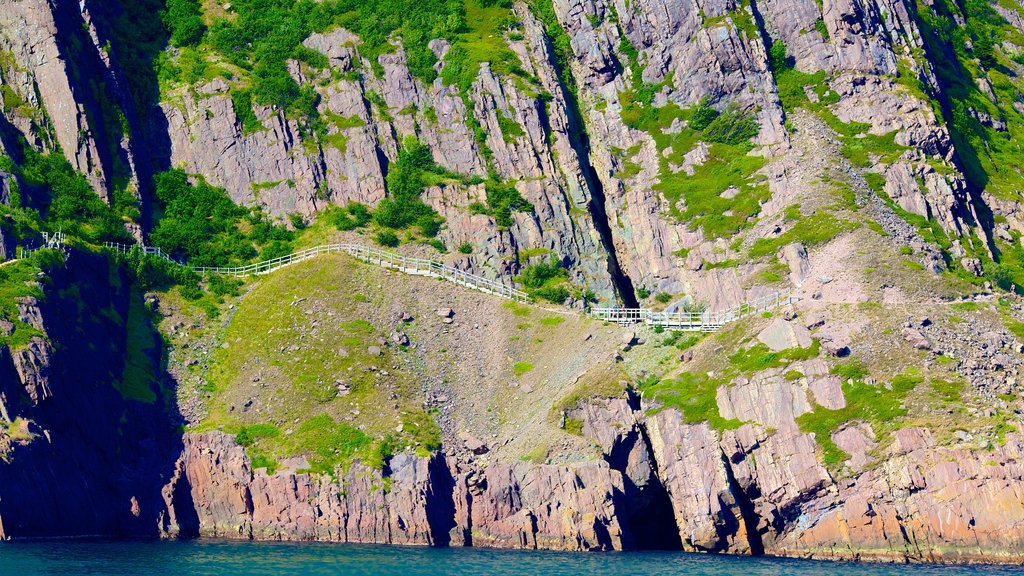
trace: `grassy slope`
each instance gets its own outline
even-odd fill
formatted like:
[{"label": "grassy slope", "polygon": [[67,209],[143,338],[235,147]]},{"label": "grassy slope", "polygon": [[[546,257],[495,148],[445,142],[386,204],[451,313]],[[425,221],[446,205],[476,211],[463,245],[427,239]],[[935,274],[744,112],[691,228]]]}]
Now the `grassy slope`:
[{"label": "grassy slope", "polygon": [[[621,385],[613,390],[602,377],[577,381],[578,376],[606,362],[618,339],[616,330],[602,330],[598,324],[584,318],[516,304],[434,280],[391,272],[341,256],[326,256],[298,264],[252,282],[246,296],[225,301],[221,317],[212,322],[199,309],[170,294],[164,306],[170,314],[162,329],[170,333],[173,323],[207,323],[201,330],[212,336],[219,322],[228,322],[211,355],[206,379],[193,379],[209,396],[206,413],[193,429],[240,433],[257,463],[275,469],[286,458],[304,455],[310,469],[326,473],[357,458],[379,466],[388,453],[409,448],[423,453],[437,447],[442,437],[437,423],[449,422],[447,442],[455,442],[464,429],[492,444],[504,459],[547,458],[550,445],[569,447],[552,457],[566,459],[590,458],[590,443],[565,434],[550,415],[553,405],[572,395],[621,394]],[[380,345],[396,328],[410,335],[410,346]],[[445,325],[433,310],[439,306],[456,309],[455,324]],[[408,324],[396,319],[405,310],[415,318]],[[349,394],[338,395],[337,382],[350,386]],[[383,348],[381,357],[369,353],[370,346]],[[591,333],[587,348],[575,345]],[[178,368],[185,371],[186,358],[178,358]],[[425,403],[439,395],[442,401]],[[203,348],[192,344],[193,353]]]}]

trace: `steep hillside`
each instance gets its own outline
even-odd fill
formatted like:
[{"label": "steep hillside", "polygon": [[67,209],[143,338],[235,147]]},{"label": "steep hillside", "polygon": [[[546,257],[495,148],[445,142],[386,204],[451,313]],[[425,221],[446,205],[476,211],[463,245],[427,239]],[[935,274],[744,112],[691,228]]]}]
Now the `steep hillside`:
[{"label": "steep hillside", "polygon": [[[1019,561],[1024,550],[1021,459],[1024,251],[1019,205],[1024,183],[1024,6],[1017,0],[856,1],[510,0],[144,0],[133,2],[0,0],[0,520],[0,536],[147,534],[580,549],[646,548],[844,558]],[[245,280],[183,266],[239,266],[329,242],[371,243],[522,288],[533,302],[517,303],[333,254]],[[793,293],[797,304],[730,324],[710,335],[600,323],[585,316],[592,304],[683,311],[722,310],[776,292]],[[134,242],[157,248],[168,258],[125,248]],[[61,490],[69,475],[82,479],[81,489]]]}]

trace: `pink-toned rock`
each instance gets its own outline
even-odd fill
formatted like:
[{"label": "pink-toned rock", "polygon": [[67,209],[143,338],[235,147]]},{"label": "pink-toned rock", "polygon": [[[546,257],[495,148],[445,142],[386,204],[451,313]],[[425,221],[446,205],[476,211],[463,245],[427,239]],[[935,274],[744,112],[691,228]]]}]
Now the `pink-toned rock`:
[{"label": "pink-toned rock", "polygon": [[831,410],[837,410],[845,407],[846,403],[844,395],[842,391],[842,383],[839,377],[834,375],[819,376],[810,380],[809,387],[814,399],[814,402],[818,405]]},{"label": "pink-toned rock", "polygon": [[859,471],[871,460],[868,454],[877,444],[874,440],[874,434],[868,424],[846,426],[832,433],[831,438],[835,445],[850,457],[845,463],[855,471]]},{"label": "pink-toned rock", "polygon": [[805,327],[798,323],[787,321],[781,318],[775,318],[769,325],[759,333],[757,338],[774,352],[796,347],[805,348],[812,344],[810,333]]}]

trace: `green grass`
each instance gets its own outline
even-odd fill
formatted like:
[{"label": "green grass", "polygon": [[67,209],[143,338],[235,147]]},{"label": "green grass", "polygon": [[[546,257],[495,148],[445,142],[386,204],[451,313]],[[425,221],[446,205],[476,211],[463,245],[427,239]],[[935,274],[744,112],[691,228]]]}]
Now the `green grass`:
[{"label": "green grass", "polygon": [[[653,375],[637,383],[637,389],[643,393],[645,400],[677,409],[683,414],[684,421],[693,423],[706,421],[717,430],[736,429],[743,423],[739,420],[723,418],[718,410],[717,391],[719,387],[728,385],[735,377],[785,365],[791,362],[816,357],[820,354],[820,343],[814,339],[812,346],[805,348],[794,348],[773,353],[764,344],[759,343],[749,348],[739,350],[730,356],[726,365],[711,378],[706,374],[685,372],[676,378],[662,379]],[[701,336],[691,336],[685,341],[675,333],[664,341],[683,349],[693,345]]]},{"label": "green grass", "polygon": [[[753,174],[765,164],[765,158],[748,155],[753,146],[748,142],[757,130],[748,123],[751,118],[729,108],[722,114],[703,103],[684,109],[673,103],[657,108],[653,107],[646,95],[638,91],[628,91],[621,94],[623,122],[632,127],[646,131],[654,139],[660,153],[672,147],[672,154],[667,158],[662,156],[659,174],[660,182],[655,186],[670,203],[673,216],[695,228],[701,228],[707,237],[725,237],[747,227],[760,211],[760,203],[768,199],[770,192]],[[709,159],[696,169],[692,177],[684,172],[673,173],[669,168],[668,163],[682,164],[682,158],[700,139],[709,143]],[[662,131],[676,120],[688,121],[694,116],[712,119],[695,123],[703,129],[684,128],[673,135]],[[722,193],[734,186],[739,192],[732,198],[722,198]],[[646,87],[650,91],[657,87]]]},{"label": "green grass", "polygon": [[842,363],[839,363],[833,366],[831,373],[839,376],[845,380],[861,380],[868,376],[869,372],[866,366],[861,362],[857,360],[853,360]]},{"label": "green grass", "polygon": [[721,418],[717,403],[717,391],[719,386],[727,384],[728,380],[717,378],[711,379],[707,375],[685,372],[677,378],[662,380],[654,379],[638,383],[638,388],[649,401],[654,401],[679,410],[685,422],[694,423],[707,421],[712,428],[720,431],[739,428],[743,423],[739,420]]},{"label": "green grass", "polygon": [[518,361],[513,366],[513,371],[516,376],[520,377],[534,369],[533,364],[525,361]]},{"label": "green grass", "polygon": [[[270,463],[297,456],[306,456],[314,473],[330,474],[357,459],[372,467],[381,467],[391,452],[408,447],[427,453],[439,445],[440,431],[419,399],[419,380],[400,359],[407,353],[400,347],[385,346],[380,356],[369,353],[383,331],[368,319],[368,312],[384,304],[358,295],[358,288],[383,281],[383,272],[340,256],[322,260],[312,260],[289,268],[288,274],[266,276],[241,302],[223,334],[224,346],[213,350],[207,377],[210,408],[197,430],[224,429],[229,432],[242,432],[252,458],[264,458]],[[314,316],[305,314],[308,304],[281,305],[314,297],[322,301],[336,313],[332,320],[315,326],[316,337],[310,337]],[[266,422],[266,413],[238,409],[255,394],[264,403],[273,402],[273,422]],[[386,368],[390,373],[385,380],[371,367]],[[255,376],[260,376],[268,387],[252,387]],[[339,380],[344,382],[349,391],[341,396],[338,391]]]},{"label": "green grass", "polygon": [[758,258],[772,254],[788,244],[795,242],[803,243],[808,248],[826,243],[841,234],[856,228],[857,224],[837,217],[830,212],[818,212],[800,220],[784,233],[774,238],[760,238],[749,249],[750,258]]},{"label": "green grass", "polygon": [[583,421],[569,417],[566,417],[563,428],[567,433],[579,436],[583,436]]},{"label": "green grass", "polygon": [[955,380],[949,381],[932,377],[929,384],[932,389],[941,400],[948,403],[957,404],[963,402],[962,394],[966,386],[965,382],[961,380]]},{"label": "green grass", "polygon": [[870,385],[859,379],[844,382],[842,386],[847,406],[837,410],[831,410],[817,405],[814,410],[798,417],[797,422],[802,432],[815,434],[815,439],[822,448],[824,464],[834,469],[850,457],[834,443],[831,434],[841,426],[849,422],[861,421],[869,423],[877,436],[881,437],[898,428],[902,418],[908,413],[903,403],[908,394],[925,379],[918,373],[910,371],[892,378],[888,387],[884,385]]},{"label": "green grass", "polygon": [[36,281],[36,275],[42,270],[34,254],[32,258],[22,260],[0,267],[0,316],[14,324],[14,332],[8,336],[0,335],[0,347],[5,345],[12,350],[16,350],[26,345],[32,337],[43,335],[40,331],[19,320],[19,313],[16,299],[20,297],[33,297],[38,299],[43,297],[42,291]]},{"label": "green grass", "polygon": [[522,317],[527,317],[531,314],[531,309],[529,306],[512,301],[507,302],[501,305],[510,310],[515,316]]},{"label": "green grass", "polygon": [[159,384],[155,374],[159,366],[154,364],[154,355],[159,359],[156,349],[163,344],[153,328],[153,322],[157,319],[146,309],[140,295],[133,295],[130,301],[127,319],[125,325],[127,334],[124,373],[117,387],[124,397],[146,403],[154,403],[157,397],[152,387]]},{"label": "green grass", "polygon": [[806,348],[792,348],[776,352],[772,351],[763,343],[759,343],[746,349],[742,349],[729,356],[729,362],[731,367],[741,374],[751,374],[755,372],[785,365],[791,362],[813,358],[819,356],[820,344],[818,340],[813,340],[812,345]]}]

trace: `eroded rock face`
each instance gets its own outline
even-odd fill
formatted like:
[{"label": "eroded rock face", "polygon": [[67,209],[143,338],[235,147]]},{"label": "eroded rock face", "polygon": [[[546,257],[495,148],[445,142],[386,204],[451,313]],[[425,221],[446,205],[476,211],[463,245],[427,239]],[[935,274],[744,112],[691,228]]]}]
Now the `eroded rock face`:
[{"label": "eroded rock face", "polygon": [[[193,534],[232,538],[410,544],[447,544],[447,525],[440,531],[433,524],[430,515],[450,497],[445,485],[436,475],[443,462],[407,455],[398,455],[391,462],[391,481],[387,489],[379,470],[372,470],[357,464],[341,477],[317,476],[286,470],[268,476],[265,469],[253,470],[243,448],[236,444],[233,437],[221,433],[187,434],[174,478],[163,491],[169,513],[162,527],[166,534]],[[438,533],[445,538],[437,541]]]},{"label": "eroded rock face", "polygon": [[429,458],[400,453],[389,462],[390,476],[386,483],[380,471],[355,463],[339,478],[284,470],[268,475],[265,469],[253,470],[243,448],[234,443],[234,437],[220,433],[186,434],[184,449],[171,482],[163,489],[168,512],[161,527],[165,534],[193,534],[233,538],[439,545],[464,545],[571,550],[621,549],[632,544],[618,522],[617,495],[622,493],[622,477],[603,462],[575,467],[527,464],[495,464],[479,470],[446,462],[443,453]]},{"label": "eroded rock face", "polygon": [[[149,402],[126,398],[119,389],[125,370],[124,346],[129,335],[123,320],[129,313],[129,279],[122,273],[112,273],[105,256],[75,251],[71,258],[77,265],[55,268],[41,288],[41,298],[21,298],[18,303],[19,320],[46,334],[33,336],[24,345],[0,348],[0,537],[39,537],[105,535],[153,536],[156,522],[164,508],[159,491],[180,447],[175,438],[174,399],[165,397],[157,386]],[[0,325],[0,332],[7,336],[13,327]],[[146,338],[146,333],[134,332],[132,338]]]}]

